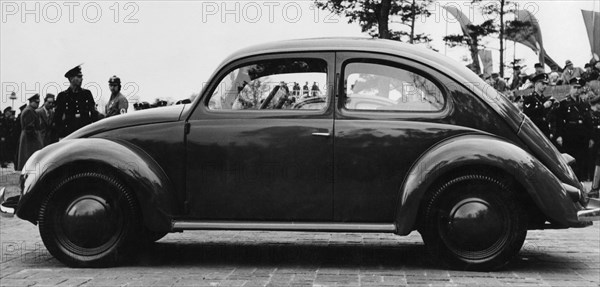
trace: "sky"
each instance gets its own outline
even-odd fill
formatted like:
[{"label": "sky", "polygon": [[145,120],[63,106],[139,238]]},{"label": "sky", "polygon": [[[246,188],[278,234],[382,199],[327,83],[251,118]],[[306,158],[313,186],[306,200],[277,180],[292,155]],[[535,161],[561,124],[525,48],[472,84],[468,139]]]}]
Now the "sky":
[{"label": "sky", "polygon": [[[107,80],[114,75],[120,76],[123,86],[123,93],[131,102],[142,101],[152,102],[157,98],[175,101],[187,98],[194,93],[198,93],[221,62],[234,51],[255,44],[290,39],[324,37],[368,37],[357,24],[348,24],[346,18],[317,9],[312,1],[105,1],[44,1],[2,1],[0,28],[0,81],[2,85],[0,108],[21,106],[33,94],[57,93],[68,86],[64,73],[75,65],[83,64],[84,87],[91,90],[97,102],[102,106],[110,96]],[[546,52],[562,66],[568,58],[580,67],[591,58],[590,47],[580,9],[600,11],[600,0],[574,1],[547,1],[514,1],[520,8],[530,10],[540,22]],[[429,46],[466,66],[470,60],[467,48],[446,48],[442,40],[444,35],[461,33],[459,23],[444,12],[443,5],[456,5],[476,24],[486,19],[478,10],[468,5],[469,1],[437,1],[431,8],[432,17],[417,20],[416,31],[428,33],[434,40],[430,43],[421,45],[425,49]],[[534,52],[519,44],[509,42],[505,57],[509,59],[515,57],[525,59],[526,71],[532,72],[537,58]],[[492,49],[496,72],[498,68],[498,39],[491,39],[485,43]],[[17,99],[13,101],[9,99],[11,92],[15,92]]]}]

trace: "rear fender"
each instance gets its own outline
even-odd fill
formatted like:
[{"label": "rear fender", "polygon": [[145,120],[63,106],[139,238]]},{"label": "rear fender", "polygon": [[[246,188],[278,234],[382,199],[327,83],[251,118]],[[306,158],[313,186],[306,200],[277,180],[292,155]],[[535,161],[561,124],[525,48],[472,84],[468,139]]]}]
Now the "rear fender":
[{"label": "rear fender", "polygon": [[72,174],[88,168],[101,168],[113,173],[128,186],[135,195],[140,205],[145,226],[154,231],[171,231],[171,216],[177,212],[176,207],[175,195],[172,184],[164,172],[152,158],[136,146],[123,141],[116,141],[98,138],[86,138],[80,139],[64,140],[44,148],[33,155],[28,161],[22,171],[22,196],[17,209],[17,216],[37,224],[39,206],[50,191],[49,188],[55,179],[68,174]]},{"label": "rear fender", "polygon": [[409,234],[414,228],[424,196],[436,183],[446,175],[453,172],[459,172],[469,167],[488,167],[492,170],[500,170],[512,176],[527,192],[540,211],[555,222],[567,226],[578,225],[577,212],[582,206],[573,201],[554,174],[532,155],[519,147],[502,139],[489,135],[471,134],[458,136],[442,142],[427,151],[420,158],[411,168],[399,193],[399,201],[395,220],[398,234],[403,235]]}]

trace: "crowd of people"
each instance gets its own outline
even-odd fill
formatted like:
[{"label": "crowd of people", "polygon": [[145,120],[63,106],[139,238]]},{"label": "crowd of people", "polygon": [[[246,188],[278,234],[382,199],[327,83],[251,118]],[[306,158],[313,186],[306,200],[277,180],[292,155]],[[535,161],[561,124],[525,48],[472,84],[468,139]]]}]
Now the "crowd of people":
[{"label": "crowd of people", "polygon": [[91,92],[82,87],[83,76],[80,65],[67,72],[64,76],[68,79],[70,87],[56,95],[48,94],[44,97],[44,102],[40,108],[41,99],[39,93],[27,98],[28,104],[21,106],[19,115],[15,117],[16,112],[10,107],[5,108],[0,117],[0,163],[4,168],[13,162],[15,170],[21,170],[28,159],[34,152],[65,137],[76,130],[100,119],[126,113],[129,105],[128,100],[121,93],[121,80],[116,76],[110,77],[108,82],[111,95],[109,100],[105,107],[105,114],[98,112],[97,107]]},{"label": "crowd of people", "polygon": [[533,74],[528,74],[523,71],[523,67],[517,65],[513,67],[513,72],[512,77],[505,79],[500,78],[498,73],[492,73],[490,77],[484,78],[483,74],[479,75],[497,90],[510,96],[514,94],[515,91],[531,89],[534,86],[533,77],[542,74],[547,74],[548,78],[547,86],[555,86],[568,85],[573,78],[581,78],[587,82],[591,82],[598,79],[600,71],[600,61],[595,61],[585,64],[583,69],[579,67],[575,67],[571,60],[566,60],[564,68],[561,73],[557,68],[553,68],[550,73],[546,73],[544,66],[540,63],[536,63],[534,66],[535,70]]},{"label": "crowd of people", "polygon": [[[600,62],[593,62],[585,64],[585,69],[574,67],[571,61],[567,60],[561,74],[554,70],[548,74],[544,72],[544,67],[540,64],[535,64],[536,72],[524,78],[519,66],[514,68],[515,75],[508,84],[495,74],[489,79],[488,83],[509,97],[518,108],[531,119],[534,124],[549,138],[559,151],[571,155],[575,160],[574,170],[578,178],[584,181],[593,180],[593,189],[592,194],[597,196],[600,185],[600,134],[600,95],[598,91],[600,84]],[[565,86],[566,96],[559,100],[553,96],[547,96],[543,94],[549,86]],[[519,95],[521,90],[528,91],[523,95]]]}]

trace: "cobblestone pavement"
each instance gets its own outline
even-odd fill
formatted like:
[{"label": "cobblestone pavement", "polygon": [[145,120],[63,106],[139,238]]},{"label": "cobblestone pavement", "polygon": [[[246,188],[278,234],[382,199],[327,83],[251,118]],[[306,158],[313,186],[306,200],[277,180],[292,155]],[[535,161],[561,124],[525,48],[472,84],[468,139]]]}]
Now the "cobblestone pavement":
[{"label": "cobblestone pavement", "polygon": [[[581,229],[530,231],[517,260],[501,271],[493,272],[464,272],[439,269],[426,254],[421,238],[416,232],[404,237],[387,234],[282,232],[250,232],[198,231],[170,234],[142,252],[139,261],[124,266],[101,269],[74,269],[65,267],[48,253],[40,239],[37,226],[16,218],[0,218],[0,286],[600,286],[600,229],[598,225]],[[7,184],[7,179],[2,175],[0,185]]]}]

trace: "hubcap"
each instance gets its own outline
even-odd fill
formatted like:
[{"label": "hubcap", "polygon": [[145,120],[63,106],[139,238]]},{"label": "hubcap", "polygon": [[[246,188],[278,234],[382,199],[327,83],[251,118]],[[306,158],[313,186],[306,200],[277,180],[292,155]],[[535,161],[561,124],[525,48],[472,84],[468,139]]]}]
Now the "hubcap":
[{"label": "hubcap", "polygon": [[73,244],[79,247],[86,248],[94,248],[99,247],[108,242],[115,234],[118,228],[118,221],[115,213],[106,200],[100,197],[92,195],[84,195],[73,200],[68,206],[62,216],[62,228],[67,239]]},{"label": "hubcap", "polygon": [[506,239],[507,233],[507,215],[500,210],[481,198],[468,198],[460,201],[452,206],[446,216],[440,222],[441,233],[449,248],[458,255],[471,258],[480,258],[493,255]]}]

